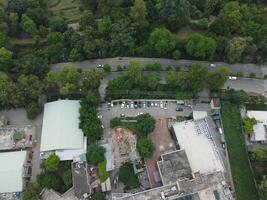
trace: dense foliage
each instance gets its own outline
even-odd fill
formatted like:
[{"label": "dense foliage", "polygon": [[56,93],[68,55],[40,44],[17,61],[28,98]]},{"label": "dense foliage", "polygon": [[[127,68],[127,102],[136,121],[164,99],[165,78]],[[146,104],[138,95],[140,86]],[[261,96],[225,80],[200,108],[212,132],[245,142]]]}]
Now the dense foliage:
[{"label": "dense foliage", "polygon": [[141,157],[146,158],[148,158],[152,156],[155,148],[154,143],[149,139],[144,137],[139,139],[138,140],[137,145],[137,149]]},{"label": "dense foliage", "polygon": [[257,122],[255,118],[251,118],[247,117],[243,119],[243,125],[246,132],[247,133],[250,135],[253,133],[253,127],[256,123],[257,125]]},{"label": "dense foliage", "polygon": [[137,177],[134,173],[134,171],[133,167],[131,163],[126,163],[122,165],[119,170],[119,180],[125,184],[127,189],[132,189],[136,188],[140,185],[139,181]]},{"label": "dense foliage", "polygon": [[98,146],[89,146],[87,156],[88,161],[90,164],[97,165],[100,163],[105,161],[105,155],[104,155],[106,151],[104,147]]},{"label": "dense foliage", "polygon": [[44,162],[44,166],[47,171],[50,172],[54,172],[58,170],[60,161],[59,157],[55,154],[51,154]]},{"label": "dense foliage", "polygon": [[259,148],[260,149],[255,149],[250,152],[250,154],[251,160],[259,162],[267,161],[267,150]]}]

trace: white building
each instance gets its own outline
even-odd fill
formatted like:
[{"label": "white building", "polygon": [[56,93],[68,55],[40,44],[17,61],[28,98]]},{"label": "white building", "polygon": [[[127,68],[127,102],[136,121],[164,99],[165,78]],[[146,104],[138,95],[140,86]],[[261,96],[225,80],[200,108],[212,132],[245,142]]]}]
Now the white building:
[{"label": "white building", "polygon": [[211,135],[209,131],[209,128],[205,120],[191,121],[192,120],[175,123],[173,126],[173,130],[175,134],[176,138],[181,149],[184,149],[187,155],[189,163],[191,167],[193,173],[198,172],[202,174],[207,174],[218,171],[224,171],[224,166],[216,145],[213,140]]},{"label": "white building", "polygon": [[255,118],[257,122],[257,124],[253,126],[253,134],[251,140],[257,142],[266,142],[267,136],[266,137],[267,133],[266,129],[267,125],[267,111],[247,111],[247,116],[250,118]]},{"label": "white building", "polygon": [[27,156],[27,152],[25,151],[17,151],[13,152],[8,152],[0,153],[0,194],[3,193],[11,193],[22,192],[24,187],[24,178],[27,173],[24,171],[28,168],[25,167]]},{"label": "white building", "polygon": [[73,100],[60,100],[54,102],[46,103],[44,107],[44,112],[42,132],[41,145],[40,150],[43,154],[51,152],[55,152],[59,156],[60,160],[73,160],[73,158],[81,154],[86,153],[87,144],[87,140],[84,136],[82,131],[79,127],[79,111],[80,105],[79,101]]}]

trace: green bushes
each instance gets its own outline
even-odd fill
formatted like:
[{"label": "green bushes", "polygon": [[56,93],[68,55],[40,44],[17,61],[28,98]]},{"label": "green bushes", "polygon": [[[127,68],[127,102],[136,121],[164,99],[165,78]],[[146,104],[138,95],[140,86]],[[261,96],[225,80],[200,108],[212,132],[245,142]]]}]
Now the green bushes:
[{"label": "green bushes", "polygon": [[41,109],[37,103],[35,102],[30,103],[29,106],[28,104],[26,108],[27,116],[28,119],[33,120],[40,114],[41,110]]},{"label": "green bushes", "polygon": [[250,153],[251,160],[258,162],[262,162],[267,161],[267,150],[265,149],[254,149],[256,150],[252,150]]},{"label": "green bushes", "polygon": [[147,138],[143,137],[139,139],[138,140],[137,145],[137,149],[141,157],[146,158],[148,158],[152,156],[155,149],[154,143],[149,139]]},{"label": "green bushes", "polygon": [[161,69],[161,64],[159,63],[155,63],[151,64],[146,64],[144,68],[145,71],[160,71]]},{"label": "green bushes", "polygon": [[47,171],[49,172],[53,172],[57,171],[59,167],[60,161],[59,157],[55,154],[51,154],[44,162],[44,166]]},{"label": "green bushes", "polygon": [[129,189],[133,189],[139,187],[140,185],[139,181],[137,177],[134,173],[134,171],[133,167],[130,163],[126,163],[122,165],[119,170],[119,180],[125,184],[128,190]]},{"label": "green bushes", "polygon": [[109,176],[109,174],[106,170],[106,162],[107,164],[106,158],[105,160],[99,163],[98,164],[98,168],[100,179],[101,182],[107,181],[106,180]]},{"label": "green bushes", "polygon": [[247,133],[250,135],[253,133],[253,127],[256,123],[257,125],[257,122],[255,118],[251,118],[247,117],[243,119],[243,125],[246,132]]},{"label": "green bushes", "polygon": [[104,147],[100,146],[89,146],[87,153],[87,158],[89,163],[94,165],[98,165],[100,163],[105,161],[105,155],[104,155],[106,151]]}]

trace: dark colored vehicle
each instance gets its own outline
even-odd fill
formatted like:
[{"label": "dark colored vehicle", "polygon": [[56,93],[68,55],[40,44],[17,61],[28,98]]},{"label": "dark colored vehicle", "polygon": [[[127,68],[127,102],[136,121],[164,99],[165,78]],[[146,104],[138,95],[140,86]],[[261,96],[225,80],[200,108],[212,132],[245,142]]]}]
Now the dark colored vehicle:
[{"label": "dark colored vehicle", "polygon": [[183,108],[176,108],[176,111],[183,111]]}]

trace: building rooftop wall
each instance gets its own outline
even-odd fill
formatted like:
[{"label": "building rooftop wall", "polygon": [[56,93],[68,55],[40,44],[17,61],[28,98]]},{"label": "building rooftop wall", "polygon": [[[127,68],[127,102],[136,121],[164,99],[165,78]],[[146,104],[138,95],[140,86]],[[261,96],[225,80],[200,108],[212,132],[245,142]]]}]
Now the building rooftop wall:
[{"label": "building rooftop wall", "polygon": [[266,141],[266,135],[267,117],[267,111],[247,111],[247,116],[251,118],[253,118],[253,117],[257,120],[257,124],[253,126],[253,131],[254,133],[252,139],[255,141]]},{"label": "building rooftop wall", "polygon": [[26,158],[27,152],[25,151],[14,151],[16,152],[12,152],[0,153],[0,193],[6,193],[21,192],[23,189],[23,183],[24,165]]},{"label": "building rooftop wall", "polygon": [[180,150],[176,151],[161,155],[161,160],[157,162],[159,170],[159,172],[164,186],[175,182],[180,179],[188,178],[192,178],[192,174],[190,166],[186,155],[184,150]]},{"label": "building rooftop wall", "polygon": [[202,173],[202,174],[215,172],[216,171],[225,171],[219,154],[216,146],[211,137],[208,128],[206,123],[205,125],[205,120],[198,122],[191,121],[187,121],[175,123],[173,127],[177,140],[181,149],[184,149],[186,153],[193,173],[198,172]]},{"label": "building rooftop wall", "polygon": [[79,127],[79,111],[80,105],[79,101],[69,100],[60,100],[54,102],[46,103],[44,107],[44,112],[42,132],[41,145],[40,151],[44,151],[63,150],[72,149],[83,149],[83,145],[84,139],[82,131]]}]

